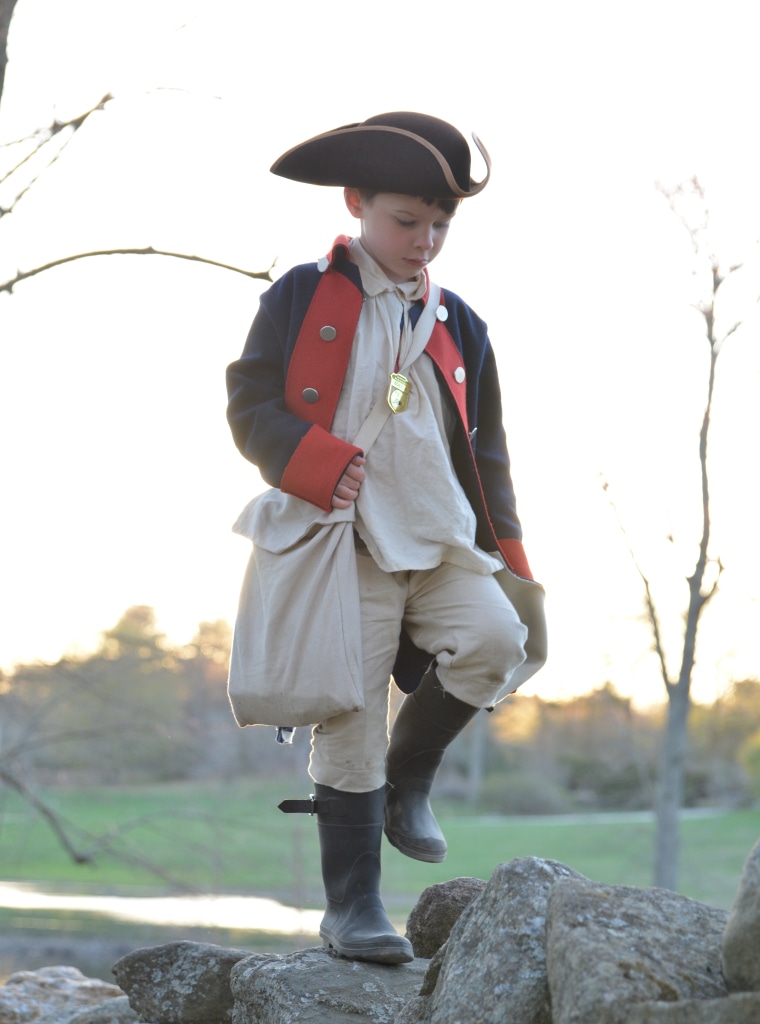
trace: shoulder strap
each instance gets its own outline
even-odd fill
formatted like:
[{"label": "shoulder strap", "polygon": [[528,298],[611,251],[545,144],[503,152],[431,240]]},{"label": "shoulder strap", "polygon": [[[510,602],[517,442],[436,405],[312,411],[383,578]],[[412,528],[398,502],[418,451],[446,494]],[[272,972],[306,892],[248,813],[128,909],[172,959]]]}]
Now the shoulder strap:
[{"label": "shoulder strap", "polygon": [[386,396],[383,392],[376,402],[367,418],[362,425],[354,439],[354,445],[363,450],[365,457],[378,436],[391,411],[386,400]]},{"label": "shoulder strap", "polygon": [[[437,314],[440,303],[440,287],[430,281],[428,289],[428,298],[413,330],[413,343],[403,366],[410,366],[425,349],[431,336],[437,321]],[[400,367],[402,372],[405,367]]]},{"label": "shoulder strap", "polygon": [[[355,437],[353,442],[356,447],[361,448],[366,456],[369,450],[374,443],[391,412],[383,392],[378,399]],[[418,351],[423,351],[435,325],[436,319],[436,312],[439,304],[440,288],[431,282],[427,301],[415,328],[415,349],[419,340],[420,346]]]}]

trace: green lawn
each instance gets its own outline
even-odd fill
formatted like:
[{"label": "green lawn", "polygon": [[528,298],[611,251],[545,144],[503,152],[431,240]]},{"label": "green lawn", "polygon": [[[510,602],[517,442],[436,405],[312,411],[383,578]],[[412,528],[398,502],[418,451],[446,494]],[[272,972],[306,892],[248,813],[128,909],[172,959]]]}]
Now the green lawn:
[{"label": "green lawn", "polygon": [[[2,879],[55,883],[80,893],[129,887],[130,891],[179,890],[180,884],[199,892],[271,895],[289,904],[313,907],[322,905],[316,821],[307,816],[282,816],[275,805],[290,792],[287,782],[236,782],[228,785],[182,784],[125,789],[47,790],[44,798],[72,824],[77,847],[93,854],[93,863],[74,864],[37,813],[6,791],[0,804],[0,875]],[[449,841],[449,856],[442,865],[428,865],[405,858],[386,843],[383,853],[383,888],[389,908],[404,916],[427,885],[465,875],[487,879],[497,864],[528,855],[561,861],[595,880],[613,884],[651,885],[653,827],[650,820],[603,815],[568,818],[491,818],[466,815],[459,805],[438,804],[439,818]],[[683,819],[680,892],[723,908],[731,907],[744,860],[760,834],[760,810],[743,810]],[[92,838],[106,834],[106,845]]]}]

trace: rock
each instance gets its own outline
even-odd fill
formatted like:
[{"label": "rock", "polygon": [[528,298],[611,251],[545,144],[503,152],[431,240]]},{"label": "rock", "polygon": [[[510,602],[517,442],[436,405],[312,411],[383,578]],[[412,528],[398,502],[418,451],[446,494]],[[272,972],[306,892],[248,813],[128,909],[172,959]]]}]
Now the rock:
[{"label": "rock", "polygon": [[58,967],[14,974],[0,991],[0,1024],[293,1024],[591,1024],[758,1024],[760,1020],[760,842],[748,858],[732,915],[665,890],[596,884],[563,864],[528,857],[497,866],[488,882],[462,878],[426,889],[410,916],[408,933],[416,951],[433,952],[432,959],[417,956],[411,964],[390,966],[344,960],[316,947],[287,955],[255,954],[195,942],[176,942],[123,955],[113,968],[121,988],[84,977],[76,968]]},{"label": "rock", "polygon": [[642,1003],[629,1008],[626,1018],[627,1024],[756,1024],[760,1019],[760,994],[756,993],[735,994],[723,999],[697,1000],[686,1000],[673,1003]]},{"label": "rock", "polygon": [[436,987],[442,966],[444,961],[448,946],[448,942],[437,951],[435,955],[429,962],[420,991],[420,995],[424,996],[428,996],[432,995]]},{"label": "rock", "polygon": [[428,887],[422,893],[408,918],[406,936],[412,944],[415,956],[428,959],[432,958],[448,938],[451,930],[463,911],[475,898],[481,894],[486,885],[484,880],[468,877],[462,877]]},{"label": "rock", "polygon": [[393,1024],[425,1024],[429,1021],[430,1005],[430,997],[419,995],[413,997],[393,1020]]},{"label": "rock", "polygon": [[395,1019],[393,1024],[427,1024],[432,1010],[432,996],[436,986],[447,948],[447,943],[444,943],[429,962],[418,995],[409,1001]]},{"label": "rock", "polygon": [[666,890],[600,885],[581,878],[567,878],[556,881],[548,900],[546,948],[552,1007],[552,1024],[629,1024],[632,1004],[654,1001],[673,1002],[678,1000],[713,999],[728,995],[720,964],[720,942],[728,914]]},{"label": "rock", "polygon": [[32,972],[22,971],[12,974],[0,989],[0,1024],[70,1024],[77,1014],[88,1008],[97,1008],[102,1015],[97,1019],[106,1024],[115,1023],[120,1018],[111,1016],[107,1008],[111,1002],[119,1002],[119,1008],[123,1010],[121,999],[124,994],[118,987],[99,980],[87,978],[76,967],[50,966]]},{"label": "rock", "polygon": [[143,1021],[150,1021],[156,1024],[228,1024],[232,1021],[233,1001],[230,989],[230,973],[233,966],[242,959],[252,957],[251,952],[189,941],[176,941],[161,946],[138,949],[119,959],[112,969],[120,986],[128,995],[130,1005]]},{"label": "rock", "polygon": [[561,863],[528,857],[497,866],[484,890],[463,912],[451,932],[436,985],[428,1007],[430,1024],[551,1024],[544,940],[547,899],[558,879],[586,879]]},{"label": "rock", "polygon": [[394,966],[346,960],[332,956],[320,947],[294,953],[261,958],[249,958],[237,964],[231,974],[232,991],[235,1001],[234,1024],[354,1024],[363,1019],[374,1024],[392,1024],[407,1002],[417,994],[428,964],[427,960],[415,959],[412,963]]},{"label": "rock", "polygon": [[730,992],[760,991],[760,841],[752,849],[744,867],[737,894],[724,934],[722,944],[722,962],[728,988]]},{"label": "rock", "polygon": [[78,1012],[68,1020],[67,1024],[132,1024],[139,1021],[137,1014],[130,1006],[127,995],[123,995]]}]

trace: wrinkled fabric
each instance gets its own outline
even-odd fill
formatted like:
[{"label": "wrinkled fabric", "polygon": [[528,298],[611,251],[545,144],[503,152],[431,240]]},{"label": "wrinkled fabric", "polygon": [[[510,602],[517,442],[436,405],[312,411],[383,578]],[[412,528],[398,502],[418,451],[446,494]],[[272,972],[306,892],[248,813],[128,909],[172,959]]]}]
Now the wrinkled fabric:
[{"label": "wrinkled fabric", "polygon": [[388,418],[364,467],[367,475],[357,501],[357,530],[378,565],[386,572],[414,569],[430,569],[446,561],[483,575],[498,570],[502,564],[481,550],[475,543],[476,517],[452,466],[450,443],[455,423],[454,411],[446,401],[435,374],[433,363],[423,351],[426,339],[417,339],[410,325],[411,305],[424,296],[427,286],[425,275],[421,273],[412,281],[394,285],[355,238],[350,243],[351,258],[359,268],[365,297],[348,368],[331,432],[351,442],[376,400],[386,393],[391,372],[400,371],[413,383],[407,410]]}]

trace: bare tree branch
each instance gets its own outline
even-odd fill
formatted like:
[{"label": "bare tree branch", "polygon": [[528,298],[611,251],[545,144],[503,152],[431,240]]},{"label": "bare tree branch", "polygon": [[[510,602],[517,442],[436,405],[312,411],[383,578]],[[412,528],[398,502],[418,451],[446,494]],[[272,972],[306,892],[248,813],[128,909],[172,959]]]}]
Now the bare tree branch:
[{"label": "bare tree branch", "polygon": [[[121,846],[116,845],[116,841],[121,839],[131,830],[143,826],[150,820],[166,821],[166,811],[158,811],[132,819],[99,836],[71,826],[10,769],[0,766],[0,780],[20,794],[26,802],[43,817],[68,855],[78,864],[93,864],[98,853],[109,855],[120,862],[139,867],[168,883],[178,891],[195,892],[195,888],[188,885],[157,863],[141,854],[137,854]],[[88,848],[78,848],[68,831],[77,831],[84,838],[90,840]],[[200,816],[180,812],[173,817],[187,818]]]},{"label": "bare tree branch", "polygon": [[[114,827],[102,835],[94,835],[83,830],[76,830],[90,842],[84,853],[89,862],[95,862],[97,854],[107,855],[122,863],[138,867],[167,882],[175,889],[190,893],[197,893],[196,887],[188,885],[158,863],[140,854],[134,852],[117,843],[135,829],[157,821],[164,823],[168,820],[165,810],[148,813],[129,820]],[[172,818],[196,818],[200,815],[178,812]]]},{"label": "bare tree branch", "polygon": [[[728,330],[717,343],[718,350],[722,345],[743,323],[743,321],[739,320]],[[760,302],[760,298],[758,298],[759,303]]]},{"label": "bare tree branch", "polygon": [[93,740],[99,738],[100,734],[95,730],[68,730],[50,735],[29,738],[25,738],[19,743],[11,747],[7,747],[0,752],[0,767],[5,763],[11,763],[23,755],[36,750],[44,750],[48,747],[77,740]]},{"label": "bare tree branch", "polygon": [[[105,94],[95,105],[68,121],[60,121],[56,119],[49,125],[37,128],[28,135],[5,143],[0,145],[0,149],[21,145],[26,142],[34,142],[38,148],[44,145],[66,128],[72,128],[74,132],[79,129],[91,114],[104,108],[107,103],[115,98],[110,92]],[[29,158],[27,154],[10,173],[17,169]]]},{"label": "bare tree branch", "polygon": [[62,143],[57,151],[41,169],[40,171],[29,179],[7,207],[0,207],[0,218],[12,212],[22,198],[48,169],[56,163],[77,132],[92,114],[103,109],[113,98],[112,94],[106,93],[97,104],[78,116],[67,121],[55,121],[49,126],[35,130],[30,136],[7,144],[2,149],[28,142],[34,143],[29,151],[14,165],[0,177],[0,184],[5,183],[21,168],[45,148],[57,136],[66,129],[71,129],[69,136]]},{"label": "bare tree branch", "polygon": [[659,662],[661,674],[666,689],[669,693],[674,684],[670,679],[664,645],[662,641],[659,617],[648,578],[645,574],[638,560],[616,505],[609,492],[609,484],[602,476],[602,488],[607,494],[609,503],[625,542],[634,565],[644,586],[647,614],[653,636],[653,646]]},{"label": "bare tree branch", "polygon": [[117,255],[154,255],[182,259],[206,264],[237,273],[252,279],[272,282],[271,273],[276,261],[274,261],[266,271],[251,271],[222,262],[195,255],[165,250],[159,250],[150,246],[142,248],[125,248],[98,250],[66,256],[26,271],[18,271],[14,278],[0,284],[0,293],[5,292],[11,293],[16,285],[43,272],[76,260],[94,257]]},{"label": "bare tree branch", "polygon": [[[4,216],[13,212],[18,204],[45,172],[49,170],[59,159],[73,138],[73,134],[64,141],[59,149],[37,173],[31,176],[13,198],[8,206],[0,207],[0,220]],[[42,147],[40,146],[28,154],[0,180],[0,184],[4,183],[25,163],[33,158]]]},{"label": "bare tree branch", "polygon": [[76,849],[60,819],[50,806],[33,792],[24,781],[8,768],[0,765],[0,779],[20,794],[28,804],[34,808],[47,822],[63,847],[76,864],[92,863],[92,856]]}]

